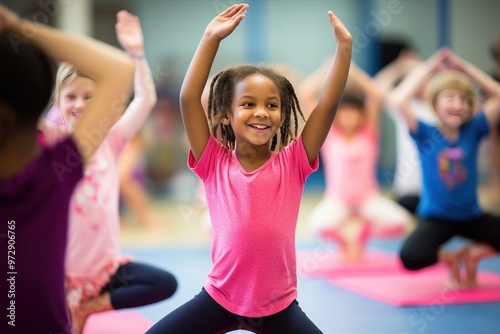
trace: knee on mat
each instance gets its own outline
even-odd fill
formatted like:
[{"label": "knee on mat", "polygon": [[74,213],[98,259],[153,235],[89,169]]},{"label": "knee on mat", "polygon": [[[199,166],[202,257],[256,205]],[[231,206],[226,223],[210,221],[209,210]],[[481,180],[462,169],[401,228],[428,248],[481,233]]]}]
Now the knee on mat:
[{"label": "knee on mat", "polygon": [[422,269],[430,265],[427,260],[428,259],[423,258],[422,255],[414,252],[410,252],[406,251],[403,249],[399,254],[401,262],[405,269],[414,271]]}]

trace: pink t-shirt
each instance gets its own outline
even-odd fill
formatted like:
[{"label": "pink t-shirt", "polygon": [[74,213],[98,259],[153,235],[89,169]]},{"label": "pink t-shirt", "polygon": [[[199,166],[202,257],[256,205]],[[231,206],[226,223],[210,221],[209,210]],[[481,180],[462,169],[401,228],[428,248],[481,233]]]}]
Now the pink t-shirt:
[{"label": "pink t-shirt", "polygon": [[376,175],[378,155],[378,134],[374,128],[369,125],[365,125],[360,129],[358,133],[354,138],[348,139],[333,125],[321,150],[324,167],[326,186],[325,196],[339,198],[349,205],[358,205],[378,191],[378,185]]},{"label": "pink t-shirt", "polygon": [[274,314],[286,308],[297,296],[296,258],[295,253],[295,232],[303,189],[307,176],[318,168],[318,158],[310,165],[300,136],[295,141],[278,153],[273,152],[269,160],[253,172],[246,172],[238,161],[234,151],[228,151],[211,136],[198,164],[190,151],[187,164],[204,183],[208,206],[212,222],[212,259],[213,265],[204,287],[211,297],[230,312],[247,317],[260,317]]},{"label": "pink t-shirt", "polygon": [[[99,291],[102,286],[116,270],[118,264],[122,262],[123,257],[120,256],[119,249],[120,224],[119,215],[119,180],[118,165],[120,154],[128,142],[116,126],[109,133],[96,152],[86,168],[83,179],[79,182],[71,199],[70,207],[68,241],[66,257],[66,276],[74,280],[71,285],[85,285],[96,285],[92,289]],[[47,145],[51,146],[59,140],[67,130],[60,126],[51,125],[44,128],[44,139]],[[81,292],[84,296],[86,292]]]}]

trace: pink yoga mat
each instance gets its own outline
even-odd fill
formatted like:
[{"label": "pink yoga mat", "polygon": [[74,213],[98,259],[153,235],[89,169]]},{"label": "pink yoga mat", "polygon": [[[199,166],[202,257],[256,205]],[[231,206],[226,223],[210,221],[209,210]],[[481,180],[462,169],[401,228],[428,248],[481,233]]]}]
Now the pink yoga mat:
[{"label": "pink yoga mat", "polygon": [[84,330],[83,334],[108,334],[112,333],[129,334],[144,334],[153,324],[153,322],[140,314],[136,312],[128,311],[109,311],[92,315],[87,321]]},{"label": "pink yoga mat", "polygon": [[500,302],[500,275],[492,272],[482,271],[478,273],[478,287],[474,288],[450,290],[446,285],[447,271],[444,266],[437,265],[417,272],[411,272],[403,270],[391,270],[384,274],[357,276],[343,276],[333,277],[328,280],[331,284],[351,291],[366,297],[396,306],[414,306],[423,305],[436,306],[447,304],[481,303],[488,302]]},{"label": "pink yoga mat", "polygon": [[399,263],[399,259],[396,255],[381,251],[372,249],[368,249],[361,260],[357,262],[346,262],[342,256],[340,250],[334,249],[320,249],[311,251],[299,251],[297,254],[297,271],[299,276],[306,277],[329,277],[349,275],[363,275],[380,273],[384,273],[389,270],[393,270],[400,267]]}]

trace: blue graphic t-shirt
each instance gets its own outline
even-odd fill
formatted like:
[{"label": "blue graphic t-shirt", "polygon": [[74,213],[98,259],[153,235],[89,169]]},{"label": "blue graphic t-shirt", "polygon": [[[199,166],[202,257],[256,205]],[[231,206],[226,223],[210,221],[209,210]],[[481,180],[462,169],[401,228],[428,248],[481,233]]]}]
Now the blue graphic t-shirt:
[{"label": "blue graphic t-shirt", "polygon": [[489,127],[483,111],[480,111],[468,122],[461,127],[458,138],[454,141],[450,141],[443,136],[436,126],[431,126],[419,121],[415,132],[410,133],[415,141],[419,152],[422,168],[423,187],[417,212],[420,217],[431,217],[454,221],[465,221],[479,217],[482,213],[477,200],[477,153],[480,140],[489,133]]}]

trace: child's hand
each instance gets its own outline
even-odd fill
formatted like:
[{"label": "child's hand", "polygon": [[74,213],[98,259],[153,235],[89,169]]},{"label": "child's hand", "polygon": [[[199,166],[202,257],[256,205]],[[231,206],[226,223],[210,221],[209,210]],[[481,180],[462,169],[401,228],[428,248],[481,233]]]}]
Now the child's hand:
[{"label": "child's hand", "polygon": [[421,64],[422,60],[418,54],[413,51],[408,49],[405,49],[401,51],[396,59],[396,63],[397,63],[402,73],[408,73],[417,66]]},{"label": "child's hand", "polygon": [[447,49],[445,53],[445,60],[448,67],[454,70],[463,71],[465,71],[464,67],[464,63],[462,59],[453,53],[451,50]]},{"label": "child's hand", "polygon": [[11,11],[6,7],[1,4],[0,5],[0,33],[5,33],[11,31],[15,24],[20,20],[18,16],[15,13]]},{"label": "child's hand", "polygon": [[210,22],[205,31],[205,36],[215,36],[221,40],[231,34],[245,16],[245,13],[248,7],[248,4],[237,4],[230,7],[216,17]]},{"label": "child's hand", "polygon": [[124,10],[117,13],[117,22],[115,26],[116,34],[118,40],[121,46],[126,52],[130,53],[143,54],[143,35],[139,19],[137,16],[135,16]]},{"label": "child's hand", "polygon": [[440,71],[449,67],[447,63],[447,48],[442,48],[437,51],[426,61],[426,65],[429,73],[432,73]]},{"label": "child's hand", "polygon": [[332,11],[328,11],[328,13],[330,20],[337,42],[347,42],[352,43],[352,37],[350,33],[340,19],[337,17],[335,15]]}]

